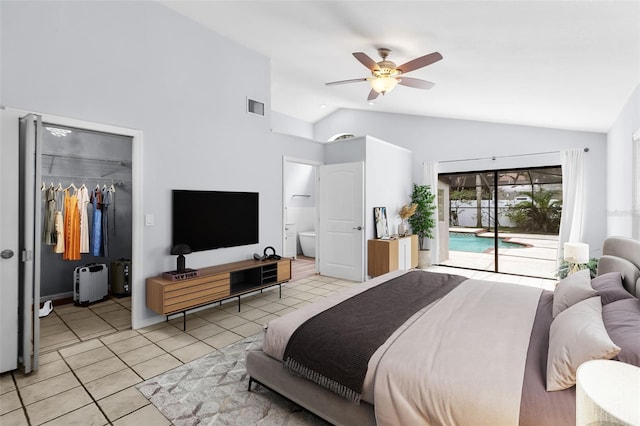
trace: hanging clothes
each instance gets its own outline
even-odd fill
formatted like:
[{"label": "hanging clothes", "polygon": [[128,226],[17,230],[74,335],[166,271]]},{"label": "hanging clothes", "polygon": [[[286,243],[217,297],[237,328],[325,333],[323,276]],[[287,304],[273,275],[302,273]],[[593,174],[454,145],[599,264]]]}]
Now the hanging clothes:
[{"label": "hanging clothes", "polygon": [[108,217],[108,209],[112,199],[112,192],[107,190],[107,188],[103,186],[102,191],[102,241],[101,252],[103,256],[107,257],[109,254]]},{"label": "hanging clothes", "polygon": [[75,190],[73,194],[70,193],[68,187],[65,191],[64,221],[65,237],[65,250],[63,254],[63,259],[68,260],[81,260],[80,251],[80,213],[78,203],[77,188],[72,184]]},{"label": "hanging clothes", "polygon": [[78,189],[78,204],[80,215],[80,253],[89,253],[89,229],[88,224],[89,220],[87,212],[87,208],[90,201],[89,196],[88,190],[84,184]]},{"label": "hanging clothes", "polygon": [[115,195],[116,191],[114,184],[112,183],[109,189],[110,195],[111,193],[110,208],[109,206],[110,212],[109,216],[110,215],[112,219],[112,223],[110,227],[111,234],[112,236],[116,236],[116,199]]},{"label": "hanging clothes", "polygon": [[51,186],[45,189],[44,197],[45,201],[44,224],[42,234],[44,245],[55,245],[57,241],[57,235],[55,229],[55,189],[52,184]]},{"label": "hanging clothes", "polygon": [[101,256],[102,240],[102,193],[98,186],[91,193],[90,199],[93,207],[93,214],[91,232],[91,254],[94,256]]},{"label": "hanging clothes", "polygon": [[59,183],[55,190],[55,211],[54,224],[56,235],[56,244],[54,247],[54,252],[62,254],[65,250],[64,225],[63,211],[65,194],[63,189]]}]

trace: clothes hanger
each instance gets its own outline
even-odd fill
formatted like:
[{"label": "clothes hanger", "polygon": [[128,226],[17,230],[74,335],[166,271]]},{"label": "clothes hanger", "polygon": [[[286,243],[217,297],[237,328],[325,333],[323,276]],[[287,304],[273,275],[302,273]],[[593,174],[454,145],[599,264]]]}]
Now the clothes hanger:
[{"label": "clothes hanger", "polygon": [[61,185],[61,182],[59,182],[58,185],[55,190],[58,191],[62,191],[64,190]]},{"label": "clothes hanger", "polygon": [[111,185],[109,189],[109,192],[113,193],[117,191],[116,190],[113,183],[111,183]]},{"label": "clothes hanger", "polygon": [[41,191],[44,191],[46,189],[46,185],[44,181],[43,180],[41,187]]},{"label": "clothes hanger", "polygon": [[78,189],[73,182],[66,188],[64,189],[67,190],[68,190],[72,188],[77,191]]}]

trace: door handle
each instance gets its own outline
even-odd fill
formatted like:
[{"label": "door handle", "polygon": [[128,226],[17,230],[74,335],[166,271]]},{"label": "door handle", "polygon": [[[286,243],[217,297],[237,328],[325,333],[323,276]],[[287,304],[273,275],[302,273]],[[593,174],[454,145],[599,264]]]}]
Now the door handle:
[{"label": "door handle", "polygon": [[3,259],[10,259],[12,256],[13,258],[14,253],[13,251],[9,249],[5,249],[0,253],[0,257]]},{"label": "door handle", "polygon": [[363,228],[362,226],[358,226],[351,229],[358,230],[359,230],[359,231],[363,229]]}]

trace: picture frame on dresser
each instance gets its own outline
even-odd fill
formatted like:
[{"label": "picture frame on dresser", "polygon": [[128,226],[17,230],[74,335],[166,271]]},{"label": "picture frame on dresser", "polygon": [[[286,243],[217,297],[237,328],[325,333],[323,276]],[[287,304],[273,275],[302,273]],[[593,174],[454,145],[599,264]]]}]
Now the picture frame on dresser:
[{"label": "picture frame on dresser", "polygon": [[374,207],[374,213],[375,235],[376,239],[382,239],[389,238],[388,224],[387,219],[386,207]]}]

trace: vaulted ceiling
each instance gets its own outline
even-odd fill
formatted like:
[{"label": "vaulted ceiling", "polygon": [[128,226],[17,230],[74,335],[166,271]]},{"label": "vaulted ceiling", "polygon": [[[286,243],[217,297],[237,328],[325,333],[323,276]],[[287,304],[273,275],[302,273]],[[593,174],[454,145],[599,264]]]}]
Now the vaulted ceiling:
[{"label": "vaulted ceiling", "polygon": [[[601,132],[608,130],[640,80],[640,1],[317,1],[202,1],[161,1],[169,7],[218,33],[271,58],[271,106],[273,110],[312,123],[340,108],[346,108]],[[389,59],[399,64],[434,51],[440,52],[445,59],[408,75],[436,83],[431,90],[421,90],[400,86],[371,104],[366,100],[370,89],[367,81],[330,87],[325,82],[371,76],[370,72],[352,56],[352,52],[364,52],[377,61],[380,46],[392,49]]]}]

